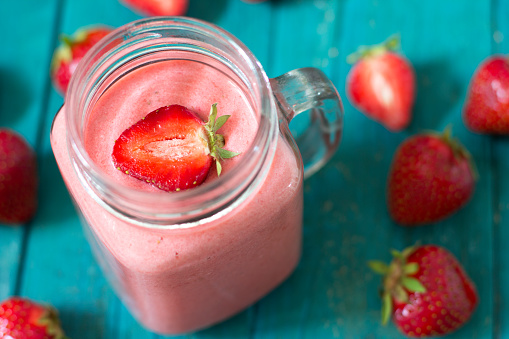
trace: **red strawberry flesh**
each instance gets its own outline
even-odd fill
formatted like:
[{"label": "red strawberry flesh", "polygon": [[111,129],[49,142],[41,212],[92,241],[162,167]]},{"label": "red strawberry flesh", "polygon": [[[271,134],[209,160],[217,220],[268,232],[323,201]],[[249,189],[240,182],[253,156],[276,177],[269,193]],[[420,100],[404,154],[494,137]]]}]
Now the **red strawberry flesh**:
[{"label": "red strawberry flesh", "polygon": [[182,106],[173,105],[160,108],[150,113],[144,118],[123,132],[115,143],[112,156],[116,167],[120,170],[138,179],[143,180],[165,191],[175,191],[187,189],[201,184],[205,179],[213,162],[207,142],[206,130],[203,123],[194,113]]},{"label": "red strawberry flesh", "polygon": [[379,122],[391,131],[399,131],[407,127],[411,119],[415,93],[415,74],[410,62],[400,54],[394,51],[399,45],[399,38],[393,36],[380,45],[370,46],[361,46],[358,51],[347,58],[352,62],[356,62],[349,73],[346,86],[347,94],[353,105],[367,116]]},{"label": "red strawberry flesh", "polygon": [[358,107],[361,111],[366,112],[374,119],[381,122],[389,129],[394,131],[398,131],[404,129],[409,124],[411,116],[410,112],[413,104],[414,95],[413,90],[413,71],[406,63],[402,62],[401,56],[391,52],[388,52],[382,55],[374,57],[369,57],[358,62],[354,67],[349,78],[349,95],[351,99]]}]

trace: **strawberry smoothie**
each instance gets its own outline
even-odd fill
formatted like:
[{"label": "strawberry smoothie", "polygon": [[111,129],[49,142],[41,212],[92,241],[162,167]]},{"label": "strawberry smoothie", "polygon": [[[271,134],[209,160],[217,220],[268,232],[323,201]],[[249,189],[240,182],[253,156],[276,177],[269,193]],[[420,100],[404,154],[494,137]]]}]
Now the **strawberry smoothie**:
[{"label": "strawberry smoothie", "polygon": [[[244,309],[272,290],[290,274],[298,263],[301,244],[302,200],[302,167],[299,156],[282,134],[278,134],[277,146],[270,169],[260,183],[242,203],[223,216],[190,228],[178,229],[146,228],[110,213],[84,188],[73,167],[67,148],[65,106],[55,119],[51,138],[52,148],[66,184],[89,227],[91,243],[98,261],[121,297],[135,317],[147,328],[157,333],[172,334],[190,332],[212,325]],[[237,157],[223,161],[223,175],[232,170],[251,146],[259,124],[257,114],[236,81],[217,69],[200,62],[174,60],[157,62],[137,69],[125,75],[108,88],[93,107],[84,124],[83,143],[90,158],[110,179],[136,190],[148,191],[154,194],[180,194],[166,193],[115,169],[111,157],[114,142],[124,130],[153,110],[165,105],[178,104],[189,108],[206,121],[211,105],[217,103],[219,115],[228,114],[230,118],[220,131],[226,138],[226,149],[242,153]],[[203,185],[207,185],[217,179],[217,173],[212,169]]]}]

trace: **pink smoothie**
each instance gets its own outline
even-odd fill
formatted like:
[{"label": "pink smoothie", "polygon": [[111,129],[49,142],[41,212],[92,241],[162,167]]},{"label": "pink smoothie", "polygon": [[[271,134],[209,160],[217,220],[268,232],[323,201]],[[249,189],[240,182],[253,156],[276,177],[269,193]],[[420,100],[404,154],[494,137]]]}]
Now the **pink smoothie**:
[{"label": "pink smoothie", "polygon": [[[244,309],[262,297],[284,280],[292,271],[298,262],[301,244],[302,197],[302,178],[299,159],[283,137],[279,136],[276,152],[270,170],[261,185],[250,197],[224,217],[192,228],[180,230],[161,230],[145,228],[120,219],[106,211],[86,192],[73,170],[67,150],[64,107],[55,120],[51,138],[53,150],[64,179],[89,228],[96,256],[121,297],[135,317],[147,328],[157,333],[170,334],[190,332],[212,325]],[[151,111],[165,105],[178,104],[188,107],[206,120],[212,103],[217,102],[219,115],[228,114],[232,116],[220,131],[226,137],[226,149],[242,153],[238,157],[225,161],[222,168],[225,173],[231,169],[251,144],[258,126],[256,115],[245,96],[235,82],[216,69],[197,62],[185,61],[164,61],[141,68],[128,74],[111,86],[95,105],[85,125],[84,144],[89,157],[112,179],[137,190],[160,191],[150,185],[121,173],[112,165],[111,156],[114,142],[123,131]],[[212,170],[204,185],[218,176]]]}]

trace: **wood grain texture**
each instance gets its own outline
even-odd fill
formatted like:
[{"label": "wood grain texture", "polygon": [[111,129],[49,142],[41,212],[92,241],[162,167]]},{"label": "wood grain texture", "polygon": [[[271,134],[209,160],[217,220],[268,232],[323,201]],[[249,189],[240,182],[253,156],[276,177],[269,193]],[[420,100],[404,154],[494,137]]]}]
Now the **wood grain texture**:
[{"label": "wood grain texture", "polygon": [[[43,109],[47,102],[47,92],[49,88],[47,82],[49,60],[48,56],[51,49],[51,38],[58,2],[53,0],[43,2],[28,0],[16,3],[4,2],[0,3],[0,13],[2,17],[0,28],[3,32],[2,37],[2,46],[0,56],[0,127],[6,127],[14,130],[21,134],[34,149],[38,150],[41,142],[41,124]],[[0,300],[19,291],[19,282],[23,268],[24,242],[31,223],[14,228],[0,225]],[[5,15],[11,13],[24,13],[24,19],[33,24],[21,25],[17,15]],[[33,34],[35,23],[40,26],[37,35]],[[39,196],[43,196],[42,191]]]},{"label": "wood grain texture", "polygon": [[[60,311],[64,329],[71,338],[82,338],[86,339],[123,337],[121,331],[123,327],[118,325],[120,302],[106,282],[104,277],[92,256],[71,200],[60,175],[50,147],[49,136],[53,117],[63,104],[63,98],[52,89],[47,107],[43,107],[44,125],[44,134],[40,165],[41,169],[41,192],[44,192],[39,212],[29,233],[21,294],[50,302]],[[67,1],[63,0],[58,3],[59,7],[55,12],[56,17],[53,22],[56,27],[48,36],[52,49],[58,43],[58,38],[61,33],[72,35],[79,27],[97,24],[103,24],[115,27],[139,17],[115,1]],[[44,81],[49,85],[48,67],[44,67]],[[52,50],[45,49],[47,57],[51,57]]]},{"label": "wood grain texture", "polygon": [[[493,189],[493,206],[494,246],[493,250],[494,260],[494,285],[493,289],[494,295],[494,321],[493,336],[496,338],[509,338],[509,297],[509,256],[506,252],[506,244],[509,238],[509,184],[507,176],[509,172],[509,140],[505,138],[496,137],[491,139],[493,147],[492,155],[493,181],[492,185]],[[506,54],[509,47],[509,24],[506,19],[509,14],[509,4],[504,1],[493,1],[492,14],[492,33],[491,40],[492,48],[491,52],[495,54]]]},{"label": "wood grain texture", "polygon": [[[418,241],[443,245],[457,256],[478,286],[481,302],[471,321],[449,338],[509,338],[509,257],[505,252],[505,244],[509,239],[509,181],[506,177],[509,167],[509,142],[507,138],[476,135],[466,130],[461,120],[461,112],[470,78],[480,61],[492,53],[505,53],[509,47],[509,4],[503,1],[452,0],[448,1],[348,0],[274,0],[255,5],[236,0],[191,0],[188,15],[218,24],[242,40],[258,58],[271,78],[295,68],[313,66],[322,69],[333,81],[342,97],[345,108],[345,129],[341,147],[328,165],[305,183],[304,239],[302,258],[296,271],[288,280],[251,308],[212,328],[180,338],[403,338],[393,326],[381,327],[378,294],[380,279],[367,269],[365,262],[374,258],[389,260],[389,248],[401,249]],[[144,330],[115,296],[93,258],[50,149],[49,136],[52,119],[64,100],[52,88],[48,76],[49,61],[60,31],[71,35],[80,26],[102,23],[116,27],[141,17],[114,0],[26,0],[22,2],[0,1],[1,28],[10,32],[4,36],[0,58],[0,126],[10,127],[22,133],[37,150],[41,177],[39,208],[35,220],[21,228],[0,226],[0,299],[16,293],[53,304],[59,309],[68,336],[77,339],[166,338]],[[480,174],[473,200],[453,217],[435,225],[411,229],[395,225],[388,216],[385,204],[386,177],[395,149],[406,137],[427,129],[442,130],[451,123],[454,133],[472,153]],[[412,124],[403,132],[391,133],[353,108],[345,96],[345,80],[350,69],[345,57],[361,45],[379,43],[395,32],[400,34],[403,54],[416,66],[417,96]],[[24,23],[20,24],[17,16],[5,14],[24,12]],[[292,126],[298,130],[304,122],[296,121]]]}]

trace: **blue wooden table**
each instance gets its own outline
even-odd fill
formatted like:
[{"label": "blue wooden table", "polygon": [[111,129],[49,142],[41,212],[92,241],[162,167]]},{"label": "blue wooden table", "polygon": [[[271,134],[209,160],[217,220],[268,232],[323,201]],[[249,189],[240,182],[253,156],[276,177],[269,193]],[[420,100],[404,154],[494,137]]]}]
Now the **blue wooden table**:
[{"label": "blue wooden table", "polygon": [[[389,260],[388,248],[400,249],[416,242],[442,244],[458,257],[477,285],[481,301],[471,321],[450,338],[509,338],[509,254],[504,250],[509,235],[509,138],[481,136],[468,132],[461,121],[461,111],[469,80],[478,63],[490,54],[509,52],[509,3],[501,0],[484,1],[470,0],[276,0],[254,5],[235,0],[191,0],[188,15],[216,23],[241,38],[258,58],[271,78],[294,68],[309,66],[321,68],[334,82],[343,98],[345,106],[345,131],[340,149],[326,167],[305,182],[304,246],[302,259],[295,273],[271,294],[241,314],[212,328],[183,338],[401,338],[394,326],[380,326],[378,290],[380,280],[366,268],[366,260],[377,258]],[[48,135],[53,116],[64,101],[51,86],[48,74],[51,56],[61,32],[70,34],[81,26],[100,23],[117,27],[140,17],[115,0],[2,0],[0,4],[0,126],[12,128],[22,133],[37,152],[40,175],[39,209],[31,223],[16,228],[0,225],[0,299],[16,294],[53,304],[59,310],[67,336],[76,339],[161,338],[140,327],[122,305],[109,287],[92,256],[51,151]],[[403,139],[424,129],[443,130],[448,124],[474,156],[480,176],[473,199],[463,210],[439,224],[409,230],[396,225],[388,217],[385,202],[386,177],[394,150]],[[417,74],[417,97],[412,124],[405,132],[391,133],[354,109],[346,100],[344,84],[350,66],[344,59],[359,45],[377,43],[396,32],[401,34],[403,52],[414,64]]]}]

